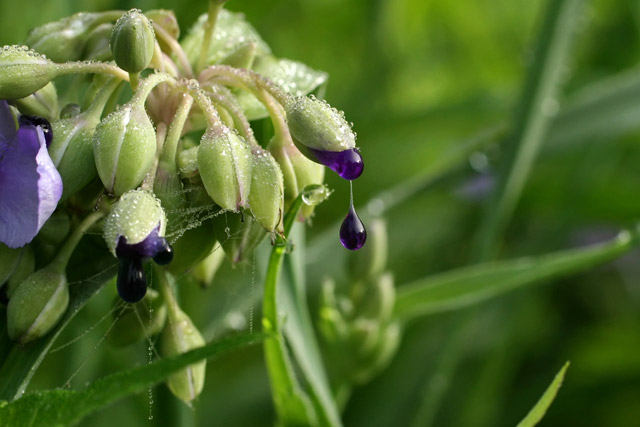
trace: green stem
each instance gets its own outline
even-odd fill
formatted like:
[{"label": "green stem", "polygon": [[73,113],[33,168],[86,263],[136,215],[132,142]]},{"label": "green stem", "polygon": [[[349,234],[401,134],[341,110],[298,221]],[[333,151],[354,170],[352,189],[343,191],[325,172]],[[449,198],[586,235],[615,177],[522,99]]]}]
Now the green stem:
[{"label": "green stem", "polygon": [[[151,192],[153,191],[153,187],[159,163],[159,157],[156,157],[153,165],[149,173],[145,177],[142,184],[141,183],[141,188],[145,189]],[[162,122],[157,125],[156,133],[157,153],[160,153],[165,142],[166,132],[167,131],[165,122]]]},{"label": "green stem", "polygon": [[205,67],[213,33],[219,13],[223,6],[223,3],[216,2],[210,0],[209,3],[207,23],[205,23],[203,43],[202,43],[198,61],[196,69],[199,71]]},{"label": "green stem", "polygon": [[221,119],[210,98],[206,95],[202,89],[187,83],[188,84],[182,84],[177,87],[192,97],[193,97],[195,101],[203,112],[209,128],[214,128],[221,125],[222,123]]},{"label": "green stem", "polygon": [[[286,425],[312,425],[311,419],[315,418],[311,404],[308,397],[299,385],[288,355],[278,314],[277,289],[286,246],[285,238],[278,235],[270,257],[266,276],[263,303],[263,330],[273,335],[264,342],[265,357],[276,411],[281,422]],[[302,192],[295,200],[284,218],[284,235],[288,235],[294,222],[297,212],[302,204]]]},{"label": "green stem", "polygon": [[176,157],[177,147],[185,124],[194,101],[193,97],[187,94],[183,94],[183,97],[177,109],[169,129],[161,154],[160,161],[165,169],[167,168],[171,168],[171,170],[176,170]]},{"label": "green stem", "polygon": [[64,273],[65,269],[74,250],[86,231],[105,215],[101,210],[90,214],[78,225],[69,237],[54,259],[48,266],[59,273]]},{"label": "green stem", "polygon": [[225,65],[214,65],[201,72],[198,81],[205,82],[212,80],[220,80],[232,85],[242,87],[252,92],[255,96],[260,98],[260,92],[263,90],[270,94],[281,104],[285,106],[289,103],[292,97],[271,80],[254,71],[245,69],[236,68]]},{"label": "green stem", "polygon": [[478,237],[475,242],[474,255],[476,261],[483,261],[494,257],[497,245],[501,238],[514,211],[539,150],[547,134],[551,122],[554,117],[563,68],[566,64],[573,33],[580,14],[579,7],[583,0],[550,0],[548,4],[547,13],[538,38],[539,42],[534,63],[521,99],[521,104],[515,119],[514,133],[510,144],[505,145],[506,158],[503,163],[504,167],[500,172],[497,185],[487,206],[483,222]]},{"label": "green stem", "polygon": [[254,147],[259,145],[250,124],[236,98],[228,88],[218,85],[211,85],[211,91],[206,94],[217,104],[221,105],[232,116],[235,126],[243,137]]},{"label": "green stem", "polygon": [[146,78],[139,84],[137,89],[130,102],[133,104],[137,104],[142,107],[146,101],[147,98],[153,89],[158,85],[162,83],[168,82],[175,83],[175,78],[165,73],[153,73]]},{"label": "green stem", "polygon": [[156,23],[154,21],[153,25],[155,33],[161,41],[162,40],[168,46],[171,51],[176,57],[180,65],[185,76],[189,78],[193,78],[194,74],[190,63],[184,51],[180,45],[175,38],[170,35],[166,30]]},{"label": "green stem", "polygon": [[136,73],[129,73],[129,77],[130,85],[133,91],[136,91],[138,88],[140,80],[140,73],[138,72]]},{"label": "green stem", "polygon": [[99,122],[99,120],[106,106],[115,90],[117,89],[121,82],[120,80],[116,79],[111,79],[98,93],[94,98],[91,103],[89,107],[86,111],[86,115]]},{"label": "green stem", "polygon": [[121,80],[129,81],[129,75],[127,72],[112,64],[101,62],[68,62],[61,64],[57,64],[57,70],[58,76],[70,74],[89,73],[113,75]]}]

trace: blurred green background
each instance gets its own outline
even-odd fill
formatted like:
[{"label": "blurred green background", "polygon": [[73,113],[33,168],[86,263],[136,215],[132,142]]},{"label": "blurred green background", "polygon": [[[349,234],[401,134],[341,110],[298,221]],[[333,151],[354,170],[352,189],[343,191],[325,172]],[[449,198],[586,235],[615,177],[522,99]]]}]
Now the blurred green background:
[{"label": "blurred green background", "polygon": [[[265,1],[231,0],[226,7],[245,14],[278,56],[295,59],[331,74],[325,98],[353,121],[367,169],[354,186],[356,205],[361,205],[381,191],[438,166],[443,157],[480,132],[510,120],[519,99],[545,3],[523,0],[283,0]],[[640,254],[636,251],[604,267],[547,285],[514,292],[474,308],[426,318],[409,325],[396,359],[376,380],[356,390],[344,411],[346,426],[511,426],[521,420],[566,359],[572,362],[563,387],[541,426],[640,426]],[[640,180],[640,90],[639,47],[640,1],[627,1],[587,0],[565,73],[566,81],[558,102],[560,109],[617,82],[630,82],[625,97],[610,99],[611,124],[590,130],[588,121],[574,124],[575,132],[552,132],[535,164],[501,248],[501,259],[538,254],[604,240],[640,219],[638,191]],[[386,215],[390,236],[388,265],[398,285],[469,263],[471,243],[480,222],[487,180],[501,160],[500,138],[494,144]],[[205,390],[192,411],[168,397],[164,387],[154,389],[154,421],[149,420],[149,400],[146,394],[134,396],[84,420],[84,426],[143,425],[270,426],[273,413],[260,347],[253,347],[209,363]],[[108,288],[79,315],[61,343],[93,328],[69,349],[48,355],[29,389],[59,387],[82,365],[72,384],[77,387],[110,372],[147,361],[146,344],[118,351],[99,341],[110,322],[97,323],[108,311],[113,295]],[[119,1],[23,0],[19,3],[0,1],[0,39],[3,45],[23,42],[28,29],[82,10],[171,8],[176,11],[183,33],[206,8],[206,1]],[[209,339],[222,333],[223,328],[246,328],[246,322],[234,322],[247,308],[252,265],[234,270],[225,265],[214,288],[183,295],[185,308]],[[320,280],[327,274],[340,278],[344,255],[337,238],[338,224],[346,212],[349,192],[346,183],[332,174],[326,179],[335,192],[318,210],[308,234],[310,248],[309,285],[312,308]],[[341,259],[311,256],[325,233],[334,237],[330,252]]]}]

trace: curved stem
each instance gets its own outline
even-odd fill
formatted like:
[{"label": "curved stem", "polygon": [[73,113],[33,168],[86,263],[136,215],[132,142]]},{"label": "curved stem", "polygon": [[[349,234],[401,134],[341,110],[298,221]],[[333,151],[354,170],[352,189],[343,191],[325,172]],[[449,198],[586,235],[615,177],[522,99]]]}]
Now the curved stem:
[{"label": "curved stem", "polygon": [[63,75],[81,73],[91,73],[112,75],[124,81],[129,81],[129,74],[125,71],[114,65],[109,63],[99,62],[69,62],[61,64],[56,64],[58,75]]},{"label": "curved stem", "polygon": [[74,250],[85,232],[99,220],[104,216],[104,212],[98,211],[90,214],[79,224],[66,241],[54,259],[49,265],[49,267],[63,274]]},{"label": "curved stem", "polygon": [[207,94],[215,103],[220,105],[228,111],[232,117],[235,125],[242,136],[254,147],[259,145],[256,139],[252,128],[241,107],[229,89],[223,86],[217,85],[211,85],[211,91],[206,92]]},{"label": "curved stem", "polygon": [[167,44],[172,53],[175,54],[185,76],[189,78],[193,78],[194,74],[190,63],[184,51],[180,45],[166,30],[156,23],[154,23],[153,26],[156,34],[163,42]]},{"label": "curved stem", "polygon": [[195,101],[204,113],[208,127],[213,128],[222,124],[221,119],[211,100],[202,89],[196,86],[198,83],[192,80],[193,84],[188,83],[179,85],[178,88],[179,89],[193,97]]},{"label": "curved stem", "polygon": [[159,160],[165,165],[174,169],[177,167],[175,162],[178,143],[182,134],[183,129],[194,101],[193,97],[188,94],[183,94],[183,97],[178,107],[172,122],[162,149],[162,153]]},{"label": "curved stem", "polygon": [[[141,188],[145,189],[149,191],[153,191],[153,186],[158,167],[159,161],[159,157],[156,157],[153,165],[151,169],[144,179],[143,183],[141,184]],[[166,124],[162,122],[157,125],[156,134],[157,152],[160,153],[164,144],[166,135]]]},{"label": "curved stem", "polygon": [[223,6],[223,3],[213,2],[215,1],[209,1],[209,5],[207,19],[204,30],[204,36],[197,64],[197,71],[201,70],[205,67],[213,33],[219,13]]},{"label": "curved stem", "polygon": [[165,82],[170,82],[175,83],[175,78],[165,73],[155,73],[150,75],[142,81],[138,87],[130,102],[133,104],[137,104],[143,106],[147,98],[153,89],[158,85]]}]

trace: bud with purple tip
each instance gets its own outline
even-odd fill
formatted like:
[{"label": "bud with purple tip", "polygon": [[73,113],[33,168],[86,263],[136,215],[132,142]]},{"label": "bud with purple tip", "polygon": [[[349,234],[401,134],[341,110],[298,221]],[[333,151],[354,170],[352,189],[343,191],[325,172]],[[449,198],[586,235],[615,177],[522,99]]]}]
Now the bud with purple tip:
[{"label": "bud with purple tip", "polygon": [[310,159],[331,168],[343,178],[349,180],[354,180],[362,174],[364,167],[363,160],[355,144],[356,136],[350,125],[345,119],[343,113],[337,110],[324,101],[319,100],[314,97],[299,96],[291,100],[286,106],[287,121],[293,141],[301,152]]}]

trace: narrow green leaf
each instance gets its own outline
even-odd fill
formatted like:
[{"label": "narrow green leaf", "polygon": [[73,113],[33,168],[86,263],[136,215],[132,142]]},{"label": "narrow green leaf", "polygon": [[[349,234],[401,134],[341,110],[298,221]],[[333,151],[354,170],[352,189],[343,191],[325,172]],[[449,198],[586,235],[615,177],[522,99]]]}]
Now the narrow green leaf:
[{"label": "narrow green leaf", "polygon": [[490,199],[487,204],[483,222],[475,242],[474,255],[477,260],[486,260],[493,257],[497,243],[501,237],[519,200],[530,171],[546,136],[552,119],[559,108],[557,98],[562,77],[562,70],[566,65],[575,26],[581,13],[580,8],[583,0],[549,0],[543,24],[540,29],[535,58],[522,95],[518,112],[514,119],[514,135],[505,145],[506,156],[500,171],[497,184]]},{"label": "narrow green leaf", "polygon": [[638,229],[632,232],[624,231],[609,242],[588,247],[562,251],[541,256],[478,264],[438,274],[399,288],[397,292],[395,315],[399,318],[405,320],[418,316],[453,310],[481,302],[516,288],[537,283],[560,276],[586,270],[616,258],[639,244]]},{"label": "narrow green leaf", "polygon": [[163,359],[153,363],[107,376],[95,382],[82,391],[58,389],[33,393],[0,407],[0,426],[44,426],[73,425],[92,412],[104,407],[125,396],[144,390],[148,387],[161,381],[173,373],[203,359],[214,357],[226,352],[260,342],[265,338],[265,334],[244,334],[219,340],[173,358]]},{"label": "narrow green leaf", "polygon": [[555,398],[562,384],[566,372],[571,362],[567,361],[555,377],[542,396],[536,404],[521,422],[516,427],[532,427],[538,424],[545,414]]}]

